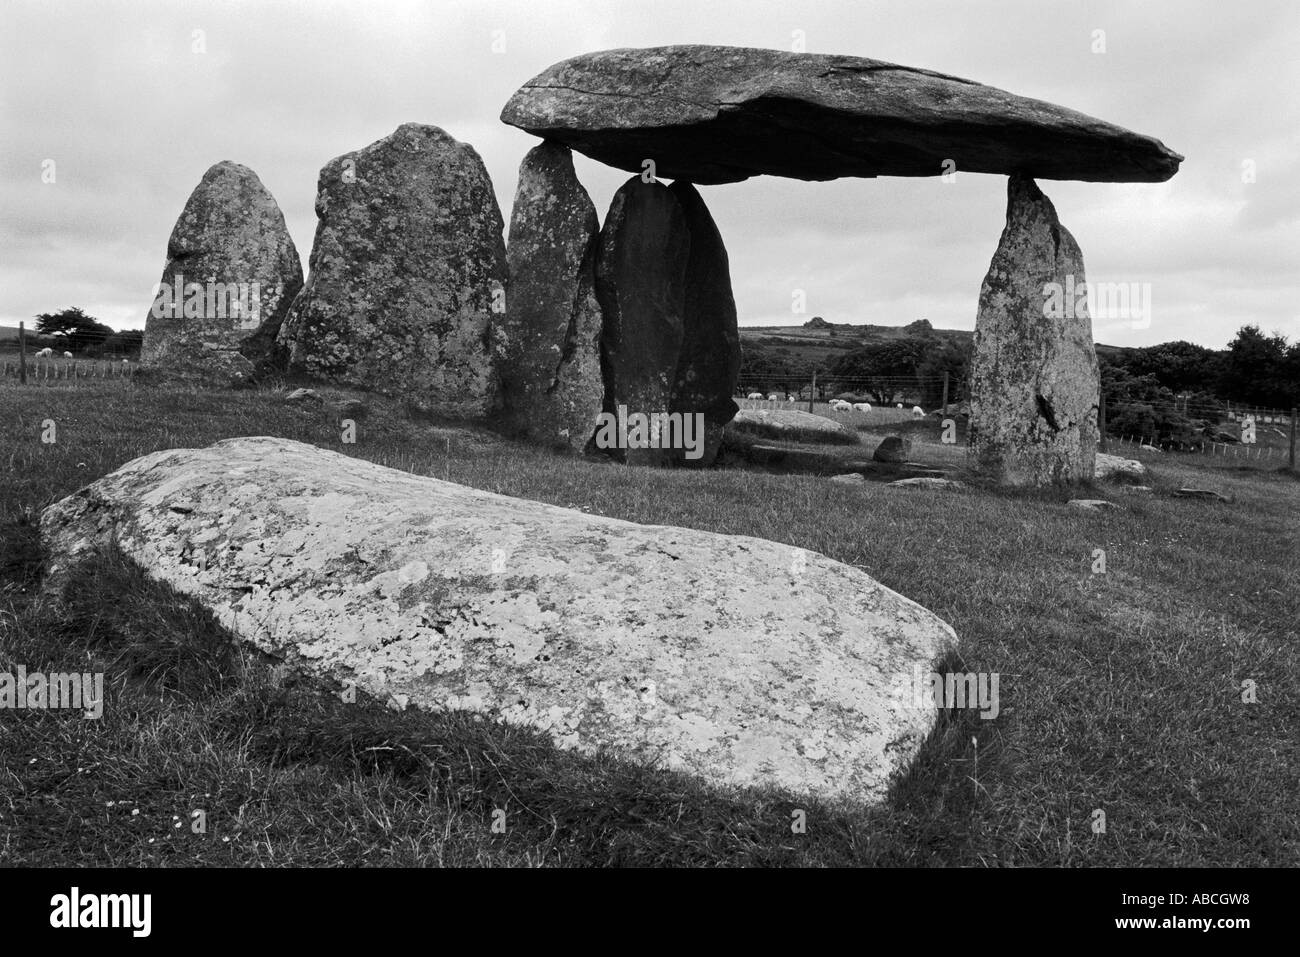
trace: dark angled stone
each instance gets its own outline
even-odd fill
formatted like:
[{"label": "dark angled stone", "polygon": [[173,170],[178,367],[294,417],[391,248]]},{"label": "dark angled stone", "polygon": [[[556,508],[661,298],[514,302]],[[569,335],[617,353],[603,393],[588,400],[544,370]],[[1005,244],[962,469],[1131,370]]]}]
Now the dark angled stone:
[{"label": "dark angled stone", "polygon": [[555,141],[617,168],[640,173],[647,158],[655,161],[655,176],[704,184],[736,182],[761,174],[824,181],[847,176],[936,176],[945,172],[947,159],[960,171],[1108,182],[1160,182],[1176,174],[1182,157],[1155,140],[1069,109],[940,73],[857,57],[718,46],[683,45],[589,53],[555,64],[521,87],[502,109],[503,122]]},{"label": "dark angled stone", "polygon": [[[596,294],[603,314],[602,361],[605,383],[605,410],[614,414],[622,404],[630,415],[670,412],[684,332],[685,288],[690,242],[686,218],[674,193],[668,186],[632,177],[615,194],[600,234],[596,268]],[[664,464],[671,458],[662,449],[628,449],[625,455],[614,453],[631,464]]]},{"label": "dark angled stone", "polygon": [[696,187],[681,179],[670,186],[684,213],[689,240],[683,319],[683,339],[676,371],[672,411],[687,414],[702,413],[705,418],[704,457],[696,461],[677,456],[683,464],[704,466],[714,463],[726,424],[740,411],[734,399],[741,361],[741,353],[736,310],[729,273],[728,256],[720,234]]}]

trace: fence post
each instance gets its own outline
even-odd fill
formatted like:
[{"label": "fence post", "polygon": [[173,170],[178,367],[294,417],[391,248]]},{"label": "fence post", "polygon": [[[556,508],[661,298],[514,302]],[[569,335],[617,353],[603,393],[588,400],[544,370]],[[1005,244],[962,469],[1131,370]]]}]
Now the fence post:
[{"label": "fence post", "polygon": [[1099,449],[1103,452],[1107,452],[1106,425],[1106,407],[1104,390],[1099,390],[1098,425],[1099,423]]},{"label": "fence post", "polygon": [[814,406],[816,394],[817,371],[814,369],[812,374],[812,378],[808,406],[808,412],[811,413],[814,411]]},{"label": "fence post", "polygon": [[949,373],[946,369],[943,374],[943,387],[942,414],[946,418],[948,412],[949,396]]},{"label": "fence post", "polygon": [[27,381],[26,370],[25,331],[25,322],[19,322],[19,353],[20,383],[25,385]]},{"label": "fence post", "polygon": [[1296,467],[1297,424],[1297,418],[1300,411],[1297,407],[1293,407],[1291,411],[1291,422],[1289,452],[1289,468],[1294,471]]}]

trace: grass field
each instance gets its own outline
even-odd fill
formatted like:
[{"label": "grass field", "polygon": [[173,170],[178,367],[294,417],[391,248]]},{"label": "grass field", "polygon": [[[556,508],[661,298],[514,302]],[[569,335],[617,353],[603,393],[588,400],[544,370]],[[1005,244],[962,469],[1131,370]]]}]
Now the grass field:
[{"label": "grass field", "polygon": [[[740,470],[652,471],[567,459],[465,426],[419,419],[374,398],[353,445],[343,445],[336,416],[318,405],[287,405],[277,391],[173,392],[111,380],[28,384],[0,380],[0,669],[105,671],[107,700],[98,722],[65,712],[0,710],[0,862],[23,865],[659,865],[1297,865],[1300,854],[1300,485],[1290,473],[1187,456],[1138,454],[1156,470],[1151,496],[1092,488],[1123,510],[1090,513],[1065,506],[1064,492],[929,492]],[[349,704],[229,640],[202,611],[110,554],[82,572],[59,601],[41,595],[37,518],[42,508],[139,455],[163,448],[201,446],[236,435],[282,435],[417,473],[639,522],[670,524],[777,539],[857,566],[951,622],[961,639],[960,669],[1001,673],[1001,712],[989,722],[970,711],[946,713],[914,765],[879,809],[826,806],[790,794],[710,790],[689,779],[624,763],[557,752],[542,737],[470,718],[389,711],[372,703]],[[1185,484],[1221,490],[1232,504],[1174,499],[1168,491]],[[790,832],[791,809],[808,811],[807,834]],[[504,835],[490,829],[496,808],[508,811]],[[1106,573],[1093,575],[1094,549],[1105,550]],[[1256,703],[1242,701],[1245,680],[1256,682]],[[189,821],[202,810],[207,833],[194,834]],[[1105,833],[1092,829],[1095,810],[1105,811]]]}]

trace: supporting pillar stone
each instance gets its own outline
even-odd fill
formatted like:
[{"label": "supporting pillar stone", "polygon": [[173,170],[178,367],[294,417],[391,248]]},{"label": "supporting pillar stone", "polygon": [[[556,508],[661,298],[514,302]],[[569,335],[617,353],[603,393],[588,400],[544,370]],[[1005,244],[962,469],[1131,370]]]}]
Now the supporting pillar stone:
[{"label": "supporting pillar stone", "polygon": [[1092,479],[1098,438],[1099,377],[1087,304],[1084,264],[1077,242],[1060,223],[1052,204],[1030,177],[1015,175],[1009,178],[1007,220],[980,294],[971,371],[970,451],[978,469],[1006,485],[1043,485]]},{"label": "supporting pillar stone", "polygon": [[530,151],[522,163],[512,212],[507,249],[509,268],[500,373],[505,425],[525,439],[581,452],[593,434],[602,405],[604,389],[600,360],[601,312],[594,293],[597,215],[589,196],[576,177],[569,148],[546,141]]}]

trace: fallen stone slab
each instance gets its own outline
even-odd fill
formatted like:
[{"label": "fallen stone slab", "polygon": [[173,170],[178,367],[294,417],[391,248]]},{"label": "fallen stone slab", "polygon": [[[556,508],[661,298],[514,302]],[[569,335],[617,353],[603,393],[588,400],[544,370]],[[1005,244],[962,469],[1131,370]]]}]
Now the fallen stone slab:
[{"label": "fallen stone slab", "polygon": [[1172,493],[1173,497],[1182,498],[1188,498],[1218,501],[1228,503],[1230,499],[1217,492],[1211,490],[1188,488],[1180,488]]},{"label": "fallen stone slab", "polygon": [[847,176],[936,176],[952,170],[1100,182],[1162,182],[1176,174],[1182,158],[1159,141],[1069,109],[941,73],[858,57],[721,46],[682,45],[637,49],[616,49],[584,54],[553,65],[523,85],[503,107],[502,121],[629,172],[642,173],[644,160],[653,159],[657,176],[706,184],[738,182],[759,174],[807,180],[827,180]]},{"label": "fallen stone slab", "polygon": [[919,488],[931,490],[956,490],[966,488],[965,484],[959,481],[949,479],[932,477],[914,477],[886,483],[891,487]]},{"label": "fallen stone slab", "polygon": [[155,579],[199,600],[232,633],[300,670],[345,683],[397,706],[465,710],[547,732],[558,747],[589,753],[604,748],[621,757],[693,774],[715,785],[775,786],[828,799],[877,802],[932,729],[938,712],[905,700],[894,691],[955,647],[956,635],[940,618],[853,567],[777,542],[663,526],[645,526],[421,477],[283,438],[229,439],[204,449],[161,451],[137,459],[44,510],[41,527],[52,591],[71,580],[77,561],[111,542]]},{"label": "fallen stone slab", "polygon": [[856,432],[842,423],[814,414],[798,410],[788,410],[740,409],[732,421],[738,424],[766,425],[780,431],[793,429],[824,433],[831,436],[856,437]]},{"label": "fallen stone slab", "polygon": [[310,400],[319,402],[324,401],[315,390],[307,388],[297,388],[285,396],[285,402],[298,402]]},{"label": "fallen stone slab", "polygon": [[1105,500],[1093,499],[1072,499],[1067,504],[1073,507],[1092,510],[1118,510],[1120,507],[1114,503]]},{"label": "fallen stone slab", "polygon": [[846,484],[860,484],[865,482],[865,476],[859,472],[853,472],[831,476],[830,481]]}]

